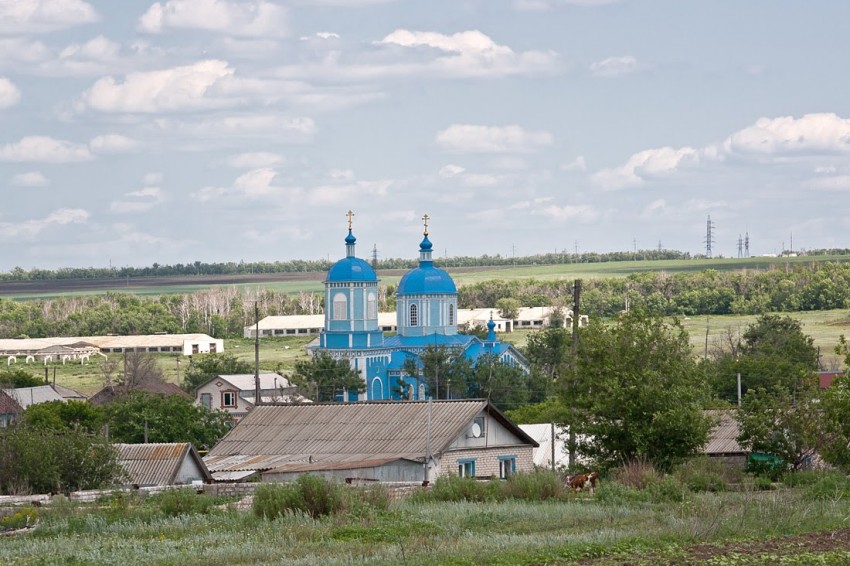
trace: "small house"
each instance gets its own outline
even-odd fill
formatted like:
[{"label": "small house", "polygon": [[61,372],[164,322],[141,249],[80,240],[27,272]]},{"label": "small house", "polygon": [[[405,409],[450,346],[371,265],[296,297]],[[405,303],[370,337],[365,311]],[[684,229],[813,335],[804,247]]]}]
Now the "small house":
[{"label": "small house", "polygon": [[[242,418],[254,407],[256,399],[256,376],[252,374],[223,374],[215,377],[197,388],[195,394],[195,403],[211,410],[223,410],[229,412],[236,423]],[[295,387],[290,383],[286,377],[274,372],[264,372],[259,374],[260,399],[262,403],[302,403],[311,401],[298,394]]]},{"label": "small house", "polygon": [[214,478],[233,478],[235,474],[260,475],[264,481],[288,481],[305,474],[314,474],[337,480],[395,481],[415,482],[432,481],[440,476],[457,475],[466,477],[505,478],[516,472],[533,470],[533,451],[539,444],[486,400],[445,400],[441,401],[376,401],[293,405],[263,405],[256,407],[235,426],[204,458]]},{"label": "small house", "polygon": [[190,485],[197,482],[210,483],[212,478],[200,455],[191,443],[152,443],[148,444],[116,444],[119,454],[119,461],[127,475],[127,484],[142,487],[181,485]]}]

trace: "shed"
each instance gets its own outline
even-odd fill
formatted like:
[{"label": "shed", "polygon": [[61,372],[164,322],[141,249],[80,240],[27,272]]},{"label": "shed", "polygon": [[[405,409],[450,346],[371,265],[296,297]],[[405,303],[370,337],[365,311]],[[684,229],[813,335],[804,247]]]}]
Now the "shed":
[{"label": "shed", "polygon": [[533,470],[533,450],[538,444],[486,400],[453,400],[449,401],[384,401],[295,405],[262,405],[255,408],[232,429],[204,458],[215,479],[222,472],[256,471],[269,481],[289,480],[308,473],[341,479],[353,478],[386,481],[423,481],[450,474],[479,477],[506,477],[517,471]]},{"label": "shed", "polygon": [[739,424],[737,418],[737,411],[733,409],[725,410],[708,410],[704,413],[713,418],[715,423],[710,433],[709,440],[702,452],[712,458],[718,458],[737,465],[745,465],[748,453],[738,443],[737,438],[740,433]]},{"label": "shed", "polygon": [[145,487],[154,486],[183,485],[199,482],[210,483],[212,478],[200,455],[191,443],[152,443],[148,444],[116,444],[119,454],[119,461],[127,473],[129,484]]}]

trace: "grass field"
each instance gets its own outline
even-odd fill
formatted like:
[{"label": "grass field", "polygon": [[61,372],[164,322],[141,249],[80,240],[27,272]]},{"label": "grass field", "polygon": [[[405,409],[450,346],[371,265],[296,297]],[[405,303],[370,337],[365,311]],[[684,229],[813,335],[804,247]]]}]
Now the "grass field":
[{"label": "grass field", "polygon": [[167,515],[155,504],[143,504],[123,496],[87,506],[64,504],[39,508],[40,526],[31,534],[5,538],[0,545],[0,563],[22,565],[125,565],[129,564],[226,566],[242,564],[339,565],[364,564],[426,565],[713,564],[846,564],[849,558],[847,503],[837,491],[835,498],[812,498],[805,487],[770,492],[688,493],[677,500],[640,501],[605,496],[605,482],[594,497],[538,502],[512,500],[490,503],[455,502],[421,503],[406,501],[391,504],[388,510],[362,510],[317,519],[301,514],[288,514],[272,522],[226,505],[193,514]]},{"label": "grass field", "polygon": [[[437,262],[450,272],[458,286],[467,285],[494,279],[507,280],[528,279],[551,280],[585,278],[625,277],[633,273],[652,272],[678,273],[683,272],[699,272],[709,269],[721,271],[786,269],[795,265],[822,262],[850,262],[850,256],[806,256],[804,257],[770,258],[763,257],[739,259],[728,258],[681,260],[644,260],[591,263],[568,263],[552,265],[524,265],[512,267],[487,267],[464,268],[452,267],[450,258],[447,262]],[[216,286],[269,289],[289,293],[304,291],[321,292],[323,288],[324,272],[294,273],[205,277],[180,276],[182,277],[101,280],[10,282],[0,282],[0,296],[17,300],[42,299],[71,295],[102,294],[110,291],[150,296],[168,294],[189,293]],[[383,284],[397,284],[404,270],[381,270],[378,274]]]}]

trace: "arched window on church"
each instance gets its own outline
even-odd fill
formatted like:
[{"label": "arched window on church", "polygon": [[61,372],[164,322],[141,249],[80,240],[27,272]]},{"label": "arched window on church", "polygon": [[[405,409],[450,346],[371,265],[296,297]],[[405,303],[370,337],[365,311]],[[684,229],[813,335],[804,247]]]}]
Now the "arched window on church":
[{"label": "arched window on church", "polygon": [[374,293],[369,293],[367,297],[367,318],[372,319],[377,318],[377,304],[376,297]]},{"label": "arched window on church", "polygon": [[455,323],[455,317],[454,306],[450,304],[448,308],[448,324],[452,327]]},{"label": "arched window on church", "polygon": [[410,307],[410,326],[418,326],[418,308],[416,304],[412,304]]},{"label": "arched window on church", "polygon": [[334,297],[333,302],[333,320],[343,320],[347,319],[347,298],[345,294],[341,293],[337,293]]}]

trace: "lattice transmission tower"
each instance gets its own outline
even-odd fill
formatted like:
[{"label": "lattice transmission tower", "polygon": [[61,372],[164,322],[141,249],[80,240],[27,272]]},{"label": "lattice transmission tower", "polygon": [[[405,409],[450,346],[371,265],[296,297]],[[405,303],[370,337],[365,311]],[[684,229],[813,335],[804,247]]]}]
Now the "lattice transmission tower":
[{"label": "lattice transmission tower", "polygon": [[713,233],[715,226],[711,219],[710,215],[708,215],[706,225],[706,237],[703,243],[705,244],[706,248],[706,257],[712,258],[712,245],[716,242],[713,236]]},{"label": "lattice transmission tower", "polygon": [[738,253],[737,257],[739,258],[743,258],[743,251],[744,245],[742,236],[739,233],[739,237],[737,243],[737,251]]}]

